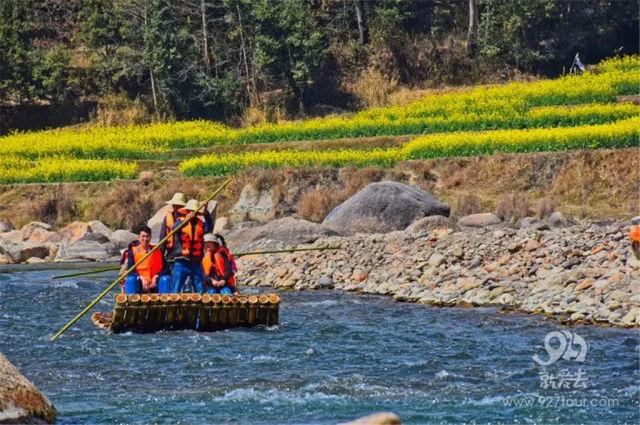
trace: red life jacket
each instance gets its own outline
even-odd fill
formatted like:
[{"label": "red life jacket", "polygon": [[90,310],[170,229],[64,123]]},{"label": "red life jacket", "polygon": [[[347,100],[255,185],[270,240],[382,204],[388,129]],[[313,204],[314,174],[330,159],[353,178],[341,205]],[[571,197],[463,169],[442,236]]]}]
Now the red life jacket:
[{"label": "red life jacket", "polygon": [[[155,250],[149,257],[136,267],[137,274],[150,280],[156,275],[160,274],[163,269],[163,259],[162,254],[159,250]],[[148,253],[140,244],[130,247],[133,254],[133,259],[134,263],[137,263]],[[153,248],[152,244],[149,249]]]},{"label": "red life jacket", "polygon": [[223,246],[218,247],[218,251],[222,252],[226,255],[229,260],[233,274],[237,273],[238,269],[237,270],[237,265],[235,259],[233,255],[229,249]]},{"label": "red life jacket", "polygon": [[204,223],[201,219],[197,219],[195,224],[189,222],[181,228],[180,235],[182,246],[182,250],[181,255],[185,257],[195,258],[199,258],[203,256],[204,236]]}]

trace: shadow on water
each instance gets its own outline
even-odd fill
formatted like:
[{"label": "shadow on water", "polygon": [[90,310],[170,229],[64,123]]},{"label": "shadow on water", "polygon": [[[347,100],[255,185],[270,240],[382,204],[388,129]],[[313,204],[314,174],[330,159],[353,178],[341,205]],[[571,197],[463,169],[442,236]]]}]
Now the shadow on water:
[{"label": "shadow on water", "polygon": [[[396,411],[407,423],[517,423],[639,423],[639,371],[640,339],[637,331],[580,326],[569,328],[536,316],[514,314],[502,315],[492,308],[438,308],[392,302],[389,298],[331,292],[283,292],[280,326],[207,333],[189,331],[112,335],[93,327],[86,318],[53,344],[48,338],[95,296],[114,274],[51,282],[58,269],[0,273],[0,349],[49,396],[59,410],[61,423],[147,422],[186,423],[334,423],[382,410]],[[548,367],[539,366],[531,357],[536,354],[546,358],[544,343],[546,333],[559,330],[579,333],[590,345],[584,362],[562,359]],[[543,376],[575,376],[581,372],[588,380],[586,388],[542,388]],[[109,311],[112,307],[111,298],[100,301],[98,310]]]}]

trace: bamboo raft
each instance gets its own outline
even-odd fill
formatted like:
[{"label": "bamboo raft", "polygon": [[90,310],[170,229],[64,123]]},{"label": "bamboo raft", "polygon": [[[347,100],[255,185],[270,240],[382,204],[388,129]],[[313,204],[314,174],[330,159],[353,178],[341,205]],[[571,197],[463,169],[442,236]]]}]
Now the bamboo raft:
[{"label": "bamboo raft", "polygon": [[115,299],[115,307],[112,313],[95,312],[91,317],[93,323],[98,327],[117,333],[128,332],[154,332],[162,330],[172,330],[191,329],[199,331],[212,331],[240,327],[250,327],[258,325],[270,326],[278,324],[280,298],[277,294],[259,295],[231,295],[183,293],[179,294],[149,294],[135,295],[116,294]]}]

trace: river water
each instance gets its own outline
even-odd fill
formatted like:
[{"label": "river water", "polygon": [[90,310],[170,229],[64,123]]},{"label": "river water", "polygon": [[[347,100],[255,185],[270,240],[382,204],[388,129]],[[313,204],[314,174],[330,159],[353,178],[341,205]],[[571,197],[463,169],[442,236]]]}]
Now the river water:
[{"label": "river water", "polygon": [[[111,335],[83,320],[54,343],[48,338],[97,294],[112,276],[51,281],[54,271],[0,272],[0,350],[52,400],[60,412],[59,423],[307,423],[332,424],[379,411],[394,411],[407,423],[640,423],[640,338],[637,330],[603,328],[583,326],[565,327],[537,316],[502,314],[491,308],[439,308],[393,302],[387,298],[332,292],[287,292],[282,294],[281,326],[206,333],[186,331],[139,335],[133,334]],[[552,331],[567,331],[566,338],[582,337],[588,344],[584,361],[578,361],[576,353],[544,367],[533,360],[533,356],[544,362],[550,357],[544,346],[545,336]],[[111,311],[111,297],[100,302],[98,310]],[[549,341],[551,351],[561,343],[558,338]]]}]

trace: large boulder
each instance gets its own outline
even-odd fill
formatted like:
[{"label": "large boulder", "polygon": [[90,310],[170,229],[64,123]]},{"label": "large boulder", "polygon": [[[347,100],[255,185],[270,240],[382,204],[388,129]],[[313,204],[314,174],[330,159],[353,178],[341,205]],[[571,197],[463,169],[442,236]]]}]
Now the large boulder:
[{"label": "large boulder", "polygon": [[87,223],[90,231],[93,233],[96,233],[101,234],[107,237],[107,238],[112,235],[113,231],[107,226],[105,224],[98,220],[92,220]]},{"label": "large boulder", "polygon": [[496,215],[492,213],[481,213],[477,214],[472,214],[461,218],[458,222],[458,226],[475,227],[484,227],[499,224],[501,223],[501,219]]},{"label": "large boulder", "polygon": [[152,231],[152,241],[156,243],[159,239],[159,236],[163,220],[167,213],[172,209],[172,205],[165,205],[161,208],[148,220],[147,225]]},{"label": "large boulder", "polygon": [[245,221],[252,221],[260,223],[265,223],[275,218],[275,205],[274,194],[271,189],[264,189],[260,190],[256,188],[251,184],[247,184],[243,188],[239,199],[232,209],[229,218],[232,223],[241,223]]},{"label": "large boulder", "polygon": [[13,263],[21,263],[32,257],[36,257],[44,259],[48,257],[50,253],[51,245],[44,243],[38,243],[28,242],[20,243],[2,242],[0,245],[0,253],[10,257]]},{"label": "large boulder", "polygon": [[120,229],[115,231],[110,235],[108,239],[115,244],[118,248],[123,249],[127,247],[133,241],[137,239],[137,235],[129,231]]},{"label": "large boulder", "polygon": [[277,242],[277,245],[292,246],[307,243],[311,243],[323,236],[328,236],[337,235],[337,233],[318,224],[304,220],[300,220],[290,217],[285,217],[257,227],[246,228],[235,230],[226,236],[229,246],[236,250],[252,249],[254,247],[263,244],[257,244],[258,241],[264,241]]},{"label": "large boulder", "polygon": [[43,229],[48,231],[51,230],[51,226],[48,224],[43,222],[39,222],[35,221],[36,222],[31,222],[21,228],[20,231],[22,235],[23,240],[28,240],[31,235],[31,233],[37,229]]},{"label": "large boulder", "polygon": [[96,241],[81,240],[81,241],[63,243],[59,246],[55,260],[57,262],[61,262],[79,260],[102,261],[109,260],[113,255],[118,255],[119,251],[118,246],[113,243],[109,243],[103,244]]},{"label": "large boulder", "polygon": [[418,219],[429,216],[437,215],[448,217],[450,212],[450,207],[441,202],[429,193],[422,190],[417,187],[395,182],[386,181],[370,184],[331,211],[323,222],[323,226],[344,235],[351,235],[357,233],[384,233],[396,230],[402,230]]},{"label": "large boulder", "polygon": [[0,353],[0,423],[52,423],[56,421],[57,412],[52,403],[25,377],[9,361],[4,355]]},{"label": "large boulder", "polygon": [[42,228],[37,228],[32,230],[29,236],[26,240],[33,243],[58,243],[61,239],[57,232],[53,232],[49,230],[46,230]]}]

